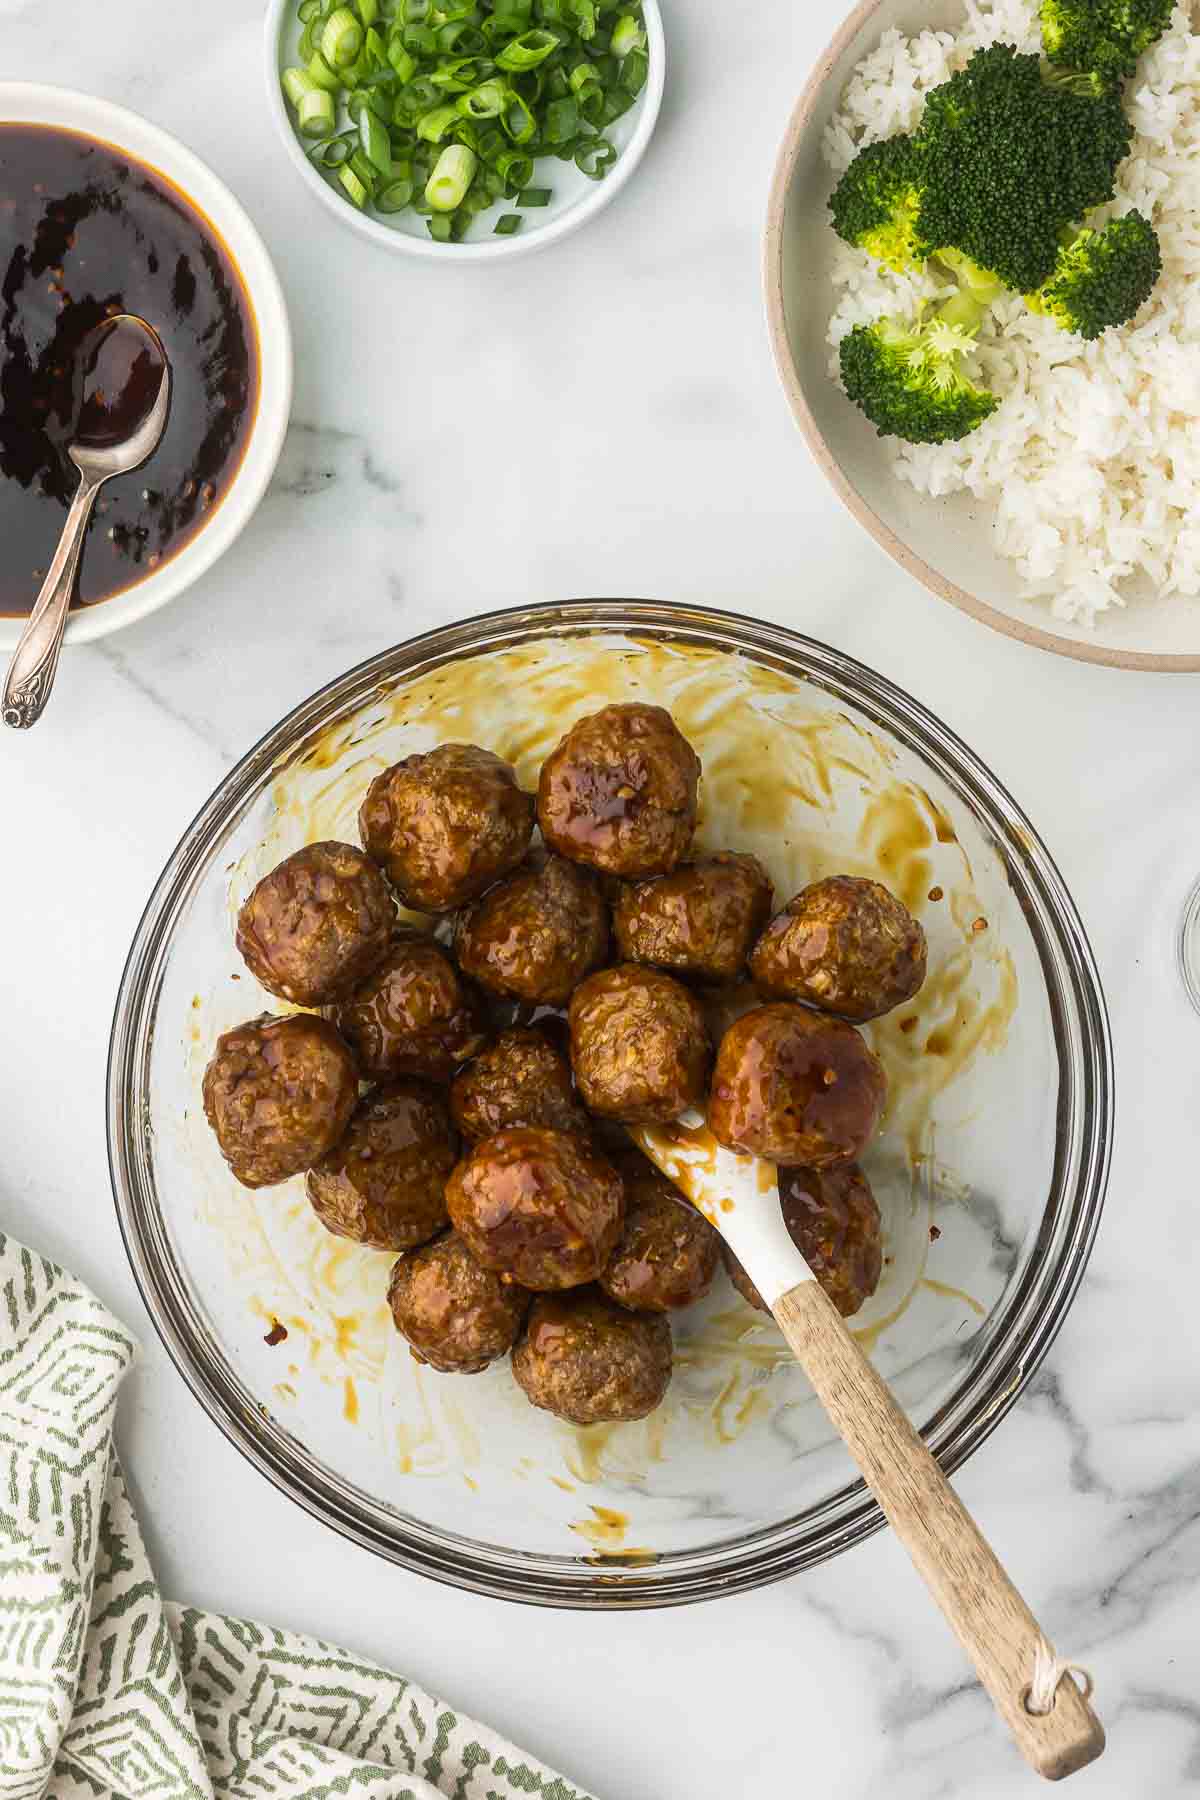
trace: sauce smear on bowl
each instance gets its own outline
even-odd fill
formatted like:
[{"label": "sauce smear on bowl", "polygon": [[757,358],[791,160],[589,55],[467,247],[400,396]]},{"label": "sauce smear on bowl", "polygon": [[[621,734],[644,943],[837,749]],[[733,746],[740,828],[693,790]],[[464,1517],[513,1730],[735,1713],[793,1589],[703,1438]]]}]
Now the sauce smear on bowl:
[{"label": "sauce smear on bowl", "polygon": [[88,532],[74,604],[92,604],[122,592],[180,550],[203,526],[235,478],[253,425],[260,382],[253,308],[239,272],[210,222],[166,178],[111,145],[55,127],[0,123],[0,545],[0,615],[19,616],[31,611],[79,478],[66,453],[71,443],[95,430],[96,352],[113,365],[101,390],[135,400],[139,368],[122,369],[120,332],[97,335],[98,325],[124,311],[146,319],[160,336],[172,371],[171,412],[163,439],[149,464],[107,485]]}]

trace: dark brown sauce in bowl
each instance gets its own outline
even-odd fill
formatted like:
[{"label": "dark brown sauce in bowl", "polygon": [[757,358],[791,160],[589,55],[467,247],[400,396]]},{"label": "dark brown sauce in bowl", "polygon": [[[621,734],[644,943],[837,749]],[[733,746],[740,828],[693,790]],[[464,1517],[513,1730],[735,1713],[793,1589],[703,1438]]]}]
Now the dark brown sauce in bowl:
[{"label": "dark brown sauce in bowl", "polygon": [[124,311],[144,318],[160,336],[172,371],[171,412],[161,444],[144,467],[107,483],[88,531],[74,605],[106,600],[145,577],[184,547],[210,518],[236,476],[253,427],[259,392],[259,359],[252,303],[239,271],[212,224],[167,178],[113,146],[59,127],[0,123],[0,547],[0,615],[17,616],[30,612],[80,478],[66,452],[80,433],[85,370],[103,320]]}]

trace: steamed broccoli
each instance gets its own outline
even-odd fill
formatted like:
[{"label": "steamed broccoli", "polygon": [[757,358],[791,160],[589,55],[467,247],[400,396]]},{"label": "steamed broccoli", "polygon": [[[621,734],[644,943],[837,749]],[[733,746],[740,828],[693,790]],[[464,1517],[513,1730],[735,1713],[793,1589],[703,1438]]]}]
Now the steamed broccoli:
[{"label": "steamed broccoli", "polygon": [[1117,94],[1089,98],[1044,81],[1039,57],[1020,54],[1010,45],[999,44],[976,53],[964,69],[930,94],[914,142],[922,158],[923,185],[919,215],[920,235],[940,245],[956,248],[1017,292],[1031,292],[1049,278],[1056,264],[1062,230],[1114,196],[1116,171],[1130,149],[1133,133]]},{"label": "steamed broccoli", "polygon": [[1041,0],[1041,28],[1046,55],[1053,64],[1095,75],[1108,84],[1117,85],[1134,73],[1138,60],[1167,30],[1173,10],[1173,0]]},{"label": "steamed broccoli", "polygon": [[1084,229],[1061,249],[1056,267],[1048,281],[1025,298],[1033,311],[1051,316],[1063,329],[1076,332],[1088,340],[1097,338],[1107,329],[1130,321],[1151,293],[1162,271],[1160,243],[1154,229],[1141,213],[1134,211],[1096,230]]},{"label": "steamed broccoli", "polygon": [[984,308],[961,291],[929,319],[910,323],[889,319],[856,328],[840,344],[840,367],[845,391],[884,436],[894,435],[913,443],[937,443],[964,438],[997,408],[997,397],[973,383],[963,365],[974,347],[975,333]]},{"label": "steamed broccoli", "polygon": [[842,237],[902,269],[942,250],[954,249],[1019,293],[1034,291],[1049,278],[1055,266],[1063,230],[1115,195],[1115,174],[1133,139],[1118,93],[1087,97],[1043,78],[1041,59],[1001,44],[976,52],[964,69],[930,93],[913,138],[865,148],[846,171],[831,202],[835,228]]},{"label": "steamed broccoli", "polygon": [[887,266],[903,272],[921,264],[935,247],[922,239],[918,230],[921,185],[920,162],[910,138],[902,135],[863,147],[843,176],[830,201],[835,231],[844,241],[862,249]]}]

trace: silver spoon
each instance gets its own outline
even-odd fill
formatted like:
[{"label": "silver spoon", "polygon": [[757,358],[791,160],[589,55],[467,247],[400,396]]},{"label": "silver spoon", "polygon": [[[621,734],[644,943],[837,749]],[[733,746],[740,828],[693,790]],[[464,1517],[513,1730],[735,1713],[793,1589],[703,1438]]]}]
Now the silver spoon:
[{"label": "silver spoon", "polygon": [[[93,390],[83,398],[76,439],[67,452],[81,480],[44,582],[10,662],[4,688],[2,709],[4,724],[17,729],[32,727],[44,709],[52,689],[87,526],[100,488],[108,479],[134,470],[152,454],[161,440],[170,408],[170,370],[162,342],[149,323],[131,314],[116,314],[100,326],[86,347]],[[105,390],[105,376],[116,381],[115,389]]]}]

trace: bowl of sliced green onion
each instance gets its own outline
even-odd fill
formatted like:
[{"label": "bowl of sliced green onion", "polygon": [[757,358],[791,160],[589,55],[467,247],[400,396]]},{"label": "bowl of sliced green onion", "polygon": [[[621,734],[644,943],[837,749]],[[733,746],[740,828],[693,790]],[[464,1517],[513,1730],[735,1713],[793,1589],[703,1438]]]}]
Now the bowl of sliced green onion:
[{"label": "bowl of sliced green onion", "polygon": [[657,121],[665,74],[665,42],[658,0],[270,0],[266,25],[267,84],[272,111],[290,160],[315,195],[361,234],[401,253],[475,260],[522,253],[548,244],[576,229],[615,197],[641,159]]}]

